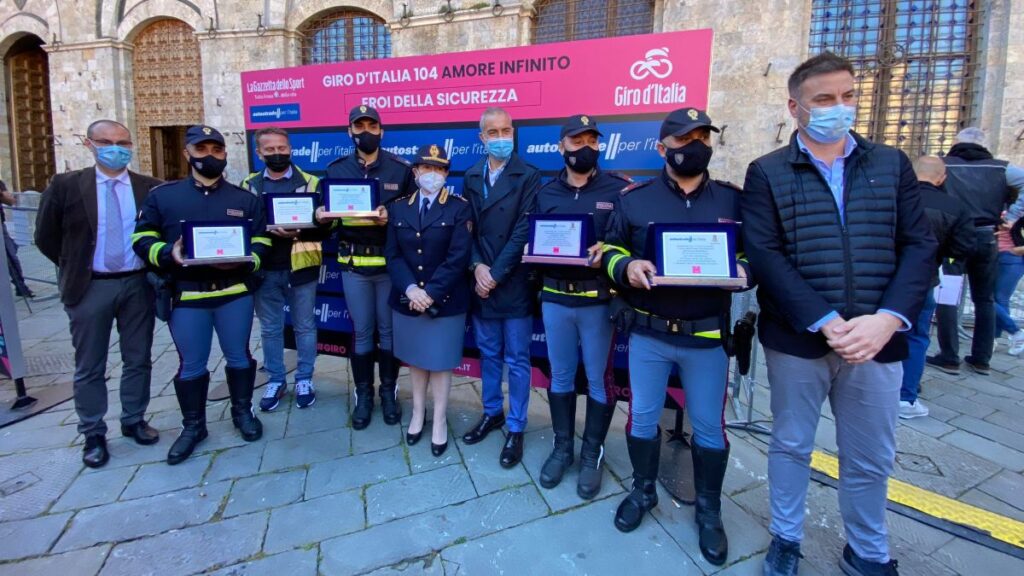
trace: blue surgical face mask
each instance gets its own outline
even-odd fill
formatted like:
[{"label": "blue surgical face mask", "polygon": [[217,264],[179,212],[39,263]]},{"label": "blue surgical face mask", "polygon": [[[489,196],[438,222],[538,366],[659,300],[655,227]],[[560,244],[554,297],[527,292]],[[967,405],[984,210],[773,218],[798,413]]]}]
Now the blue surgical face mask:
[{"label": "blue surgical face mask", "polygon": [[495,138],[487,141],[486,145],[487,151],[489,155],[500,160],[505,160],[511,156],[513,149],[513,138]]},{"label": "blue surgical face mask", "polygon": [[119,171],[127,167],[132,158],[132,150],[118,145],[110,145],[108,146],[101,146],[95,147],[97,162],[104,167],[112,170]]},{"label": "blue surgical face mask", "polygon": [[843,139],[848,134],[854,123],[856,115],[856,107],[842,104],[838,104],[834,106],[808,109],[801,107],[809,113],[810,117],[808,124],[804,127],[808,135],[816,141],[825,144],[835,143]]}]

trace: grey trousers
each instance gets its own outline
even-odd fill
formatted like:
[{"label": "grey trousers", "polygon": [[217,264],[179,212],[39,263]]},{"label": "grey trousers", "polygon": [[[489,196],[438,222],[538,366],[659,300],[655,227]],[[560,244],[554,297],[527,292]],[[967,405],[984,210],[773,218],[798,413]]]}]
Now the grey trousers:
[{"label": "grey trousers", "polygon": [[803,538],[806,494],[810,477],[810,462],[822,404],[827,396],[835,419],[840,473],[838,499],[848,542],[857,556],[873,562],[887,562],[889,558],[886,518],[887,480],[893,468],[895,455],[895,437],[903,364],[870,362],[851,366],[833,352],[819,359],[804,359],[765,348],[765,355],[770,388],[773,425],[768,464],[771,511],[770,533],[790,541],[800,542]]},{"label": "grey trousers", "polygon": [[93,279],[81,301],[72,307],[64,306],[69,317],[73,346],[75,350],[74,398],[76,411],[79,418],[78,431],[86,436],[104,434],[108,431],[104,418],[109,404],[105,376],[111,331],[115,320],[120,340],[120,349],[123,365],[120,387],[121,412],[120,421],[125,426],[142,421],[150,399],[151,369],[151,351],[155,319],[154,291],[142,274],[136,274],[125,278],[115,279]]}]

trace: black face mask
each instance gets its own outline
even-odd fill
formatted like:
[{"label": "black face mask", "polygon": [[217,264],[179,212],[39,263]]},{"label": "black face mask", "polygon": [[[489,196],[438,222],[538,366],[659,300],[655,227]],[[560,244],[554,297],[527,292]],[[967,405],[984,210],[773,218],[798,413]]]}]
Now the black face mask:
[{"label": "black face mask", "polygon": [[264,161],[266,165],[271,171],[278,172],[282,172],[287,170],[291,163],[291,154],[270,154],[268,155],[264,155]]},{"label": "black face mask", "polygon": [[571,170],[580,174],[589,174],[597,165],[599,155],[599,151],[589,146],[585,146],[575,151],[564,150],[563,155],[566,166]]},{"label": "black face mask", "polygon": [[666,162],[672,168],[674,172],[682,176],[695,176],[701,174],[707,169],[713,152],[712,148],[700,140],[694,140],[681,147],[666,149]]},{"label": "black face mask", "polygon": [[212,155],[208,155],[203,157],[196,157],[189,155],[190,166],[193,168],[202,176],[209,179],[215,179],[221,176],[226,167],[227,163],[227,159],[218,159]]},{"label": "black face mask", "polygon": [[375,152],[379,149],[381,139],[381,135],[372,133],[368,131],[365,131],[360,133],[353,133],[352,136],[353,141],[359,150],[366,154],[371,154]]}]

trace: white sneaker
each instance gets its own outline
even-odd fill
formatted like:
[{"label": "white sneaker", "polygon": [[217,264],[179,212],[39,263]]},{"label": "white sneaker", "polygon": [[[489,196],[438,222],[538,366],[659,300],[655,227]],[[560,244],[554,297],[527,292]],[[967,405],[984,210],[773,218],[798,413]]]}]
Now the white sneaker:
[{"label": "white sneaker", "polygon": [[928,416],[930,410],[919,401],[912,403],[900,400],[899,417],[902,419],[910,419],[920,417]]},{"label": "white sneaker", "polygon": [[1019,330],[1007,338],[1008,348],[1007,353],[1012,356],[1017,356],[1024,352],[1024,330]]}]

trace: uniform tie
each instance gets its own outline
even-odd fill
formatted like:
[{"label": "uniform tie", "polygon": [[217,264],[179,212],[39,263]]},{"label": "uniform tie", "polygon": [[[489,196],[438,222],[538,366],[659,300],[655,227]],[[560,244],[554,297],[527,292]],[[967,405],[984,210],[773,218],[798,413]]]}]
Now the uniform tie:
[{"label": "uniform tie", "polygon": [[420,224],[422,225],[424,221],[430,205],[430,198],[424,196],[419,215],[420,219]]},{"label": "uniform tie", "polygon": [[117,181],[109,178],[106,182],[106,234],[104,248],[104,264],[108,272],[119,272],[124,266],[125,244],[123,220],[121,210],[116,191]]}]

